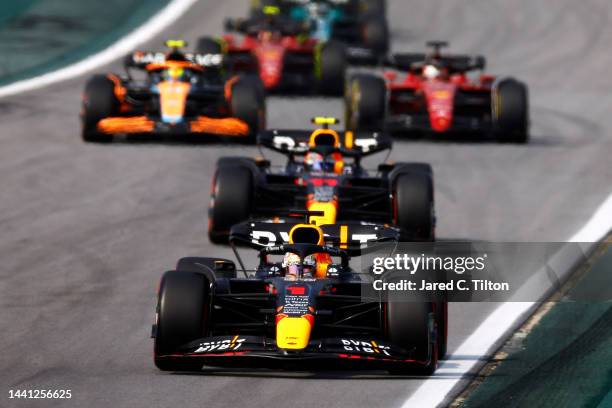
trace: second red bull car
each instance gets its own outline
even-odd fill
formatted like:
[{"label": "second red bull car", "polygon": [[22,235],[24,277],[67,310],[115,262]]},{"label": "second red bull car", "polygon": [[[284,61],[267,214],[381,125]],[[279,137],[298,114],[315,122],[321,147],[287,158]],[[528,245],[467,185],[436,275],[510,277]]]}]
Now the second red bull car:
[{"label": "second red bull car", "polygon": [[385,134],[376,132],[337,131],[329,127],[338,121],[334,118],[315,118],[314,122],[322,127],[312,130],[272,130],[260,133],[259,144],[287,156],[287,163],[283,168],[273,167],[268,160],[243,157],[227,157],[219,159],[212,186],[209,214],[209,237],[215,243],[226,243],[232,226],[248,219],[267,217],[281,219],[289,211],[296,209],[322,212],[321,216],[313,217],[312,221],[318,225],[349,221],[360,221],[394,225],[400,229],[401,239],[405,241],[433,241],[435,237],[435,225],[433,172],[431,166],[425,163],[383,163],[373,170],[366,169],[362,164],[362,159],[367,156],[391,149],[391,141]]}]

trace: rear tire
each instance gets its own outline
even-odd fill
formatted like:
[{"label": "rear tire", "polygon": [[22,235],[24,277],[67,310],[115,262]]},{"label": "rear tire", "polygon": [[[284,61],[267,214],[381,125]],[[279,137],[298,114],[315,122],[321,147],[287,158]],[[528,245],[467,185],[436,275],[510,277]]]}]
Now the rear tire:
[{"label": "rear tire", "polygon": [[399,167],[396,174],[392,176],[393,218],[394,223],[402,230],[403,234],[402,240],[412,240],[430,242],[435,240],[435,226],[433,174],[430,164],[412,163],[414,164],[404,164]]},{"label": "rear tire", "polygon": [[161,280],[157,311],[158,315],[154,349],[154,358],[155,364],[160,370],[169,371],[198,370],[202,365],[188,361],[176,360],[170,360],[159,357],[177,351],[178,347],[203,337],[207,334],[210,310],[210,283],[204,275],[197,273],[182,271],[170,271],[165,273]]},{"label": "rear tire", "polygon": [[112,135],[99,132],[97,128],[98,123],[103,119],[114,116],[118,113],[120,103],[114,92],[115,86],[114,82],[105,75],[95,75],[87,82],[83,96],[82,113],[82,139],[87,142],[94,142],[103,143],[112,141]]},{"label": "rear tire", "polygon": [[320,92],[326,95],[339,96],[343,93],[345,81],[345,75],[348,64],[347,59],[346,47],[342,43],[331,41],[322,46],[317,64],[318,68],[316,73],[319,81]]},{"label": "rear tire", "polygon": [[228,244],[229,233],[232,226],[248,219],[251,212],[251,204],[253,199],[254,185],[252,170],[245,166],[236,165],[230,165],[218,166],[213,183],[213,191],[211,191],[211,205],[209,211],[209,237],[212,242],[218,244]]},{"label": "rear tire", "polygon": [[362,37],[362,42],[364,46],[370,49],[379,57],[385,56],[389,50],[390,42],[390,38],[388,26],[386,20],[383,16],[374,15],[367,18],[361,23]]},{"label": "rear tire", "polygon": [[213,38],[209,37],[203,37],[198,39],[195,49],[196,53],[201,54],[222,54],[222,47],[219,41],[218,41]]},{"label": "rear tire", "polygon": [[492,92],[492,100],[494,124],[500,141],[523,144],[528,142],[529,115],[528,92],[526,85],[513,79],[507,79],[500,82]]},{"label": "rear tire", "polygon": [[247,137],[247,143],[256,144],[258,132],[265,130],[266,126],[266,110],[264,93],[262,89],[263,86],[258,78],[250,77],[246,77],[238,80],[232,87],[232,93],[230,103],[233,116],[244,121],[249,127],[249,134]]},{"label": "rear tire", "polygon": [[345,118],[348,129],[354,131],[360,130],[369,131],[379,131],[384,129],[384,120],[386,111],[387,93],[385,81],[379,77],[371,75],[356,75],[349,80],[346,90],[345,103]]},{"label": "rear tire", "polygon": [[364,14],[369,15],[386,16],[387,7],[386,0],[361,0],[362,9],[364,10]]}]

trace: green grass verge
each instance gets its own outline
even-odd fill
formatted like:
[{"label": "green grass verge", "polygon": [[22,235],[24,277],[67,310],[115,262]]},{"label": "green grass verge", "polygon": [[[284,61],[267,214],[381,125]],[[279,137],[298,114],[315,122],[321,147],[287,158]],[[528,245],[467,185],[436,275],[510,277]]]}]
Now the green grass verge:
[{"label": "green grass verge", "polygon": [[0,7],[0,85],[35,76],[63,67],[104,49],[143,23],[163,7],[171,0],[21,0],[17,1],[2,1]]},{"label": "green grass verge", "polygon": [[557,408],[591,407],[595,408],[612,407],[612,304],[609,297],[612,289],[612,246],[608,246],[607,252],[599,258],[587,274],[568,294],[566,299],[556,305],[527,336],[519,350],[509,355],[461,405],[466,408],[485,407],[553,407]]}]

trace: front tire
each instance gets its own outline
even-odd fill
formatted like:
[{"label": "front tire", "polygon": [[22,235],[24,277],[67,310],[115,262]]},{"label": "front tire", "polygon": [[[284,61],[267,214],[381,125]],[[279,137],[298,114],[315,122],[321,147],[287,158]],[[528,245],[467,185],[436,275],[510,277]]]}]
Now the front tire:
[{"label": "front tire", "polygon": [[437,329],[436,337],[437,335],[438,359],[443,360],[446,358],[448,346],[448,303],[444,300],[440,300],[435,303],[435,318]]},{"label": "front tire", "polygon": [[202,274],[184,271],[170,271],[165,273],[161,280],[157,311],[157,324],[155,337],[154,354],[155,365],[162,371],[189,371],[201,368],[201,364],[194,363],[187,360],[177,360],[161,357],[176,351],[181,346],[207,335],[210,310],[210,281]]},{"label": "front tire", "polygon": [[391,343],[407,350],[414,350],[413,358],[424,363],[423,367],[415,370],[411,367],[398,365],[389,369],[389,373],[398,375],[413,374],[432,375],[436,370],[438,361],[437,344],[435,340],[435,327],[432,330],[433,308],[431,303],[411,301],[407,300],[389,300],[386,304],[386,313],[387,337]]},{"label": "front tire", "polygon": [[118,113],[120,104],[114,92],[115,84],[111,79],[104,75],[95,75],[87,82],[83,96],[82,113],[82,139],[86,142],[95,142],[102,143],[112,141],[112,135],[99,132],[97,128],[99,122],[103,119],[114,116]]}]

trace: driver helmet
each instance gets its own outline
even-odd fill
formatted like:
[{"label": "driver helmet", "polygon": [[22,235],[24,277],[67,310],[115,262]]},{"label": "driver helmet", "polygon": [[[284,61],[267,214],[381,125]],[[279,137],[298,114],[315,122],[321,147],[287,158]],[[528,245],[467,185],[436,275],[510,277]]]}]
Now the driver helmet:
[{"label": "driver helmet", "polygon": [[260,41],[263,42],[269,41],[272,39],[272,35],[271,31],[261,31],[258,36]]},{"label": "driver helmet", "polygon": [[309,255],[304,259],[303,266],[303,273],[305,277],[312,277],[313,274],[316,273],[317,264],[316,259],[314,255]]},{"label": "driver helmet", "polygon": [[282,264],[282,267],[285,273],[285,276],[292,276],[297,277],[299,274],[299,267],[301,263],[301,258],[296,254],[290,253],[285,254]]},{"label": "driver helmet", "polygon": [[423,76],[428,79],[435,79],[440,77],[442,73],[440,68],[433,64],[427,64],[423,69]]},{"label": "driver helmet", "polygon": [[165,75],[168,80],[174,80],[176,81],[182,79],[185,74],[185,69],[181,67],[170,67],[165,71]]},{"label": "driver helmet", "polygon": [[300,272],[300,266],[302,266],[303,275],[306,277],[311,277],[316,270],[317,263],[316,262],[316,258],[312,255],[307,256],[302,263],[300,258],[297,254],[291,253],[287,253],[283,259],[282,266],[286,276],[291,277],[298,277]]},{"label": "driver helmet", "polygon": [[304,162],[307,168],[315,172],[325,172],[325,161],[323,155],[317,152],[310,152],[304,157]]}]

